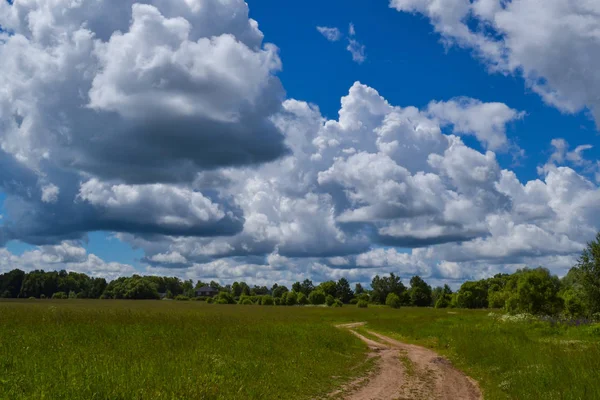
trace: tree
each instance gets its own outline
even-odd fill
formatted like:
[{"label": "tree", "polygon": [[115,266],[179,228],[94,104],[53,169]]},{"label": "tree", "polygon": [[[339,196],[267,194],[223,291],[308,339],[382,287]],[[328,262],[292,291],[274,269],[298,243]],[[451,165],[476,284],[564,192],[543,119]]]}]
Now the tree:
[{"label": "tree", "polygon": [[242,289],[239,283],[237,281],[232,284],[231,289],[232,294],[234,297],[238,297],[241,296],[242,292]]},{"label": "tree", "polygon": [[581,276],[581,291],[583,295],[584,301],[590,314],[600,313],[600,232],[598,232],[594,240],[588,243],[586,248],[583,251],[578,261],[578,266]]},{"label": "tree", "polygon": [[308,279],[305,279],[302,283],[300,287],[300,292],[301,292],[307,296],[314,290],[314,286],[312,281]]},{"label": "tree", "polygon": [[25,272],[19,269],[15,269],[11,271],[0,275],[0,292],[2,295],[2,297],[9,298],[17,298],[21,290],[22,285],[25,278]]},{"label": "tree", "polygon": [[518,270],[511,278],[507,285],[510,295],[506,302],[506,307],[509,312],[525,312],[533,314],[545,314],[549,315],[556,314],[562,310],[562,300],[558,295],[560,288],[560,283],[558,277],[552,275],[547,269],[539,267],[535,269],[528,269]]},{"label": "tree", "polygon": [[331,294],[327,295],[325,301],[327,305],[327,306],[331,307],[335,302],[335,298],[331,295],[329,295]]},{"label": "tree", "polygon": [[334,281],[326,281],[321,283],[317,288],[327,295],[325,296],[330,295],[334,297],[335,297],[337,289],[336,282]]},{"label": "tree", "polygon": [[292,291],[297,293],[301,292],[301,288],[302,286],[300,282],[295,282],[292,286]]},{"label": "tree", "polygon": [[286,298],[286,305],[291,306],[296,305],[297,303],[297,293],[292,291],[293,292],[288,292]]},{"label": "tree", "polygon": [[364,288],[363,287],[360,283],[356,283],[354,292],[355,296],[357,296],[365,292]]},{"label": "tree", "polygon": [[299,292],[297,296],[297,303],[300,305],[304,305],[309,304],[309,301],[306,295],[302,292]]},{"label": "tree", "polygon": [[469,308],[473,309],[480,308],[488,308],[488,291],[487,282],[483,281],[467,281],[462,284],[457,295],[457,305],[461,308]]},{"label": "tree", "polygon": [[389,293],[386,298],[386,305],[392,308],[400,308],[401,304],[401,301],[399,296],[394,293]]},{"label": "tree", "polygon": [[288,292],[289,291],[287,287],[285,286],[274,285],[272,291],[272,296],[275,298],[281,298],[283,294]]},{"label": "tree", "polygon": [[316,305],[320,305],[324,304],[326,299],[325,295],[322,291],[318,290],[313,290],[309,295],[309,300],[311,304]]},{"label": "tree", "polygon": [[344,303],[348,303],[354,296],[354,294],[347,279],[345,278],[340,278],[336,285],[336,297]]},{"label": "tree", "polygon": [[416,306],[423,307],[431,305],[432,299],[432,289],[422,278],[418,276],[413,276],[410,281],[411,288],[410,289],[410,301],[411,305]]},{"label": "tree", "polygon": [[261,305],[267,306],[271,306],[274,305],[274,298],[269,295],[264,295],[261,300]]},{"label": "tree", "polygon": [[402,299],[405,292],[406,288],[398,276],[394,275],[392,272],[389,277],[380,277],[377,275],[373,278],[371,283],[372,291],[372,299],[376,302],[380,304],[384,304],[388,294],[395,293],[398,297]]}]

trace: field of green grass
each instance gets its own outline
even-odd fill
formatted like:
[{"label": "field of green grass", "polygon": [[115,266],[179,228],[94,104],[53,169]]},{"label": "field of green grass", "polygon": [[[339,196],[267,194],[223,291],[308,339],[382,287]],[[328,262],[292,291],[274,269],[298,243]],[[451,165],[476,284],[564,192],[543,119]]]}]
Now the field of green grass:
[{"label": "field of green grass", "polygon": [[70,300],[22,300],[0,302],[0,399],[269,399],[273,398],[302,399],[322,398],[349,379],[364,372],[367,347],[349,333],[335,328],[334,323],[367,321],[368,328],[402,340],[427,346],[447,356],[461,369],[479,381],[487,399],[600,399],[600,381],[596,378],[600,367],[600,329],[593,327],[555,327],[539,322],[503,322],[488,316],[488,311],[448,310],[404,308],[398,310],[381,307],[362,309],[351,306],[339,308],[307,307],[280,307],[211,305],[199,302]]}]

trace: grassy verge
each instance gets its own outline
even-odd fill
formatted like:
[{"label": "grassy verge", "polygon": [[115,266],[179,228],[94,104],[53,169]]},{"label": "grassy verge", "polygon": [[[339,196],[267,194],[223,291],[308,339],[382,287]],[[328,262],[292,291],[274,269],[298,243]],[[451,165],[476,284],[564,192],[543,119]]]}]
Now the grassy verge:
[{"label": "grassy verge", "polygon": [[365,358],[366,346],[350,334],[341,332],[319,317],[299,308],[212,306],[199,303],[165,302],[67,301],[29,301],[0,303],[0,399],[226,399],[240,398],[249,399],[281,398],[292,399],[320,398],[363,370],[358,367]]},{"label": "grassy verge", "polygon": [[597,378],[600,367],[600,337],[597,327],[576,327],[552,326],[547,323],[535,322],[502,322],[488,316],[489,311],[442,310],[405,308],[398,310],[378,310],[366,319],[368,328],[406,342],[424,345],[448,357],[459,368],[480,382],[486,399],[600,399],[600,382]]},{"label": "grassy verge", "polygon": [[538,322],[504,322],[488,316],[488,311],[446,310],[404,308],[397,310],[382,307],[356,308],[221,306],[193,302],[69,301],[31,301],[0,302],[0,399],[193,399],[272,398],[300,399],[321,398],[355,377],[363,375],[372,363],[365,363],[366,347],[358,338],[333,326],[337,323],[367,321],[367,328],[401,340],[426,346],[446,356],[459,368],[480,382],[486,399],[600,399],[600,381],[596,378],[600,367],[600,329],[596,327],[567,327]]}]

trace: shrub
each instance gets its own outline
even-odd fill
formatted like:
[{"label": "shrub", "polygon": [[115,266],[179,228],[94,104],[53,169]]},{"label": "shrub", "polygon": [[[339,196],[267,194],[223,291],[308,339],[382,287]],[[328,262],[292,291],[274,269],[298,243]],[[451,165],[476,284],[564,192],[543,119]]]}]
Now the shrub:
[{"label": "shrub", "polygon": [[281,305],[281,299],[279,298],[274,298],[273,301],[274,305],[278,306]]},{"label": "shrub", "polygon": [[244,305],[254,305],[254,304],[251,299],[246,297],[241,300],[239,304]]},{"label": "shrub", "polygon": [[41,294],[40,297],[40,299],[46,299],[46,295],[45,294]]},{"label": "shrub", "polygon": [[357,297],[357,303],[361,300],[368,302],[370,299],[368,294],[367,293],[363,293],[358,296]]},{"label": "shrub", "polygon": [[283,306],[287,304],[287,296],[289,292],[284,292],[279,299],[279,305],[281,305]]},{"label": "shrub", "polygon": [[443,295],[436,301],[435,308],[448,308],[450,305],[450,300],[448,297],[450,296]]},{"label": "shrub", "polygon": [[325,295],[322,291],[318,290],[313,290],[309,295],[308,299],[312,305],[319,305],[324,304],[326,299]]},{"label": "shrub", "polygon": [[297,303],[300,305],[304,305],[309,304],[309,301],[307,297],[304,293],[298,293],[297,299]]},{"label": "shrub", "polygon": [[292,306],[297,304],[297,294],[294,292],[288,292],[286,298],[286,302],[285,304],[289,306]]},{"label": "shrub", "polygon": [[368,306],[368,302],[367,302],[363,300],[359,300],[357,303],[357,307],[360,308],[367,308]]},{"label": "shrub", "polygon": [[233,297],[230,293],[226,292],[220,292],[217,296],[216,303],[219,304],[235,304],[235,301]]},{"label": "shrub", "polygon": [[401,301],[399,296],[394,293],[389,293],[386,298],[386,305],[390,307],[395,309],[400,308],[401,305]]},{"label": "shrub", "polygon": [[261,305],[267,306],[271,306],[274,305],[274,301],[273,297],[269,295],[266,295],[262,297],[261,301]]},{"label": "shrub", "polygon": [[191,299],[187,296],[183,295],[177,295],[175,298],[176,301],[188,301]]},{"label": "shrub", "polygon": [[358,298],[355,298],[351,299],[349,303],[353,305],[356,305],[358,303],[359,299]]},{"label": "shrub", "polygon": [[214,302],[214,298],[210,297],[206,299],[206,303],[209,304],[213,304]]},{"label": "shrub", "polygon": [[66,293],[62,292],[57,292],[52,295],[52,299],[67,299],[68,297]]},{"label": "shrub", "polygon": [[326,302],[327,306],[332,306],[335,302],[335,298],[331,295],[327,295],[326,298]]},{"label": "shrub", "polygon": [[28,300],[37,300],[37,298],[32,296],[28,298],[30,299]]},{"label": "shrub", "polygon": [[338,299],[336,299],[333,305],[333,307],[342,307],[343,305],[342,301]]}]

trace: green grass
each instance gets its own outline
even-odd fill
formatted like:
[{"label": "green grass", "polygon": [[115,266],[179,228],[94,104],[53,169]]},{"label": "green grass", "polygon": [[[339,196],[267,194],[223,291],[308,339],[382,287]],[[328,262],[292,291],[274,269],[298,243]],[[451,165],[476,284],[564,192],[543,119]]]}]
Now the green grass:
[{"label": "green grass", "polygon": [[[0,399],[267,399],[282,398],[291,399],[320,398],[360,371],[351,369],[363,362],[366,347],[350,335],[341,332],[312,313],[297,308],[222,306],[191,302],[78,301],[38,301],[0,303]],[[334,309],[326,309],[320,313],[333,313]]]},{"label": "green grass", "polygon": [[551,327],[548,323],[534,322],[502,322],[488,316],[489,311],[445,310],[405,308],[398,310],[373,310],[366,327],[401,340],[426,346],[448,357],[459,368],[480,382],[486,399],[600,399],[600,381],[597,376],[600,369],[600,330],[596,327]]},{"label": "green grass", "polygon": [[479,381],[487,399],[600,399],[600,381],[596,378],[600,367],[600,329],[591,327],[568,328],[539,323],[517,323],[501,322],[487,316],[488,311],[446,310],[404,308],[396,310],[383,307],[355,308],[224,306],[193,302],[49,300],[0,302],[0,399],[263,399],[320,399],[352,378],[364,372],[366,347],[353,335],[333,327],[334,323],[367,321],[366,328],[406,341],[430,347],[451,359],[455,365]]}]

